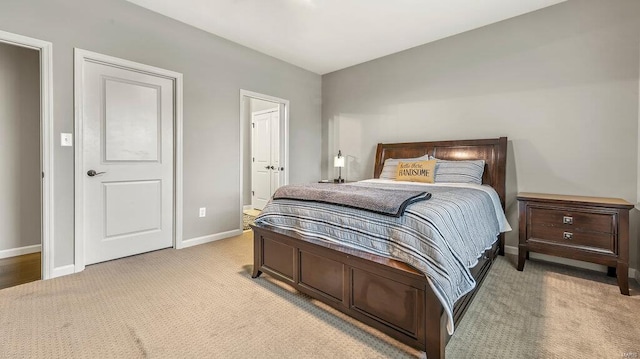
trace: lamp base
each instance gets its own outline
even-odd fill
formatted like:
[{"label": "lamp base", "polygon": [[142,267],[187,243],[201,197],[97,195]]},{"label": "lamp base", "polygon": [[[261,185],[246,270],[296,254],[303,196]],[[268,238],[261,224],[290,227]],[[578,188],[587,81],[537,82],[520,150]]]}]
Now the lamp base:
[{"label": "lamp base", "polygon": [[339,179],[334,179],[333,182],[336,183],[344,183],[345,181],[345,179],[343,178],[337,178]]}]

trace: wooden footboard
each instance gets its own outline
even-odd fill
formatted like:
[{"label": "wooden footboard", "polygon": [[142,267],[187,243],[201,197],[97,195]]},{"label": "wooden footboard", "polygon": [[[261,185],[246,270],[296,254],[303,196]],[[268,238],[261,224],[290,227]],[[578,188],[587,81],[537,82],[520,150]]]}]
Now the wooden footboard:
[{"label": "wooden footboard", "polygon": [[[448,340],[444,310],[423,274],[405,263],[340,246],[301,237],[297,233],[262,225],[252,225],[254,232],[254,267],[252,276],[256,278],[264,272],[356,319],[377,329],[400,341],[427,353],[428,359],[440,359],[445,357],[445,347]],[[428,154],[442,160],[485,160],[482,183],[493,187],[497,192],[504,211],[506,194],[506,165],[507,137],[489,139],[378,144],[375,159],[374,178],[379,178],[386,159],[417,158]],[[493,248],[486,251],[476,267],[471,270],[478,284],[475,290],[458,300],[453,310],[454,324],[458,323],[464,314],[487,273],[498,251],[504,255],[504,237],[502,233]]]},{"label": "wooden footboard", "polygon": [[[444,351],[448,338],[443,308],[423,274],[404,263],[344,247],[301,238],[297,234],[272,227],[252,225],[254,233],[254,266],[252,277],[256,278],[264,272],[356,319],[404,343],[427,353],[429,359],[444,358]],[[481,282],[497,252],[497,245],[492,251],[488,251],[474,271]],[[459,301],[454,310],[454,318],[456,322],[461,318],[471,300],[473,292]]]}]

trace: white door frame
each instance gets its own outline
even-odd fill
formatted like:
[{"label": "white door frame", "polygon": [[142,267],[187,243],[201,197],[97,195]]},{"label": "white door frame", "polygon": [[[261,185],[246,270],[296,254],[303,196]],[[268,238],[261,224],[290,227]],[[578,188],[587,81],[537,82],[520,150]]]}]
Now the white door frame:
[{"label": "white door frame", "polygon": [[74,92],[75,114],[74,118],[75,146],[75,162],[74,166],[75,178],[74,186],[75,194],[75,226],[74,230],[75,244],[75,272],[79,272],[85,269],[85,248],[83,208],[84,201],[83,194],[84,182],[86,178],[82,170],[83,164],[83,117],[84,113],[82,105],[84,64],[88,61],[114,66],[124,69],[166,78],[174,81],[174,201],[174,206],[173,210],[174,222],[173,245],[175,249],[183,248],[182,237],[183,183],[183,163],[182,157],[183,145],[182,141],[183,121],[183,74],[119,58],[101,54],[77,48],[74,48]]},{"label": "white door frame", "polygon": [[40,59],[40,147],[42,180],[41,205],[42,216],[41,229],[41,279],[48,279],[52,277],[54,270],[54,230],[53,212],[54,206],[53,183],[54,178],[53,163],[53,152],[55,142],[53,132],[53,106],[52,43],[4,31],[0,31],[0,42],[21,47],[38,50]]},{"label": "white door frame", "polygon": [[240,137],[239,165],[240,182],[239,187],[240,191],[239,210],[240,225],[239,229],[242,230],[243,224],[244,182],[245,181],[243,172],[244,162],[244,144],[245,123],[248,115],[245,109],[245,105],[248,100],[252,98],[274,102],[280,104],[284,108],[281,112],[280,117],[280,150],[281,161],[284,171],[281,184],[285,185],[289,183],[289,124],[290,102],[287,100],[259,93],[241,89],[240,92],[240,119],[239,123]]}]

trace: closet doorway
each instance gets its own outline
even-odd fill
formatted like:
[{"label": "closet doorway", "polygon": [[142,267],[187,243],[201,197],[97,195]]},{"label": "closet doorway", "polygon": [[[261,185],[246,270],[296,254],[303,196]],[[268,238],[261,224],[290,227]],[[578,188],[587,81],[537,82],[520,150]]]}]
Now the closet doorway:
[{"label": "closet doorway", "polygon": [[243,229],[247,229],[247,223],[261,211],[277,188],[288,183],[288,125],[289,101],[267,95],[241,90],[240,128],[241,136],[241,147],[240,151],[242,160],[241,173],[241,204]]},{"label": "closet doorway", "polygon": [[51,192],[50,143],[51,107],[50,93],[51,44],[46,42],[0,31],[0,141],[2,148],[0,155],[0,190],[3,194],[3,199],[0,203],[0,289],[50,277],[52,263],[49,242]]}]

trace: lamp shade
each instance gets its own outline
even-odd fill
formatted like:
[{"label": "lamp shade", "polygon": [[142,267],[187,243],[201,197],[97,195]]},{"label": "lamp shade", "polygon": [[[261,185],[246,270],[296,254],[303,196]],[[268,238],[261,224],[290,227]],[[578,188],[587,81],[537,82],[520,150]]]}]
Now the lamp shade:
[{"label": "lamp shade", "polygon": [[345,157],[343,156],[335,156],[334,159],[334,167],[345,167]]}]

